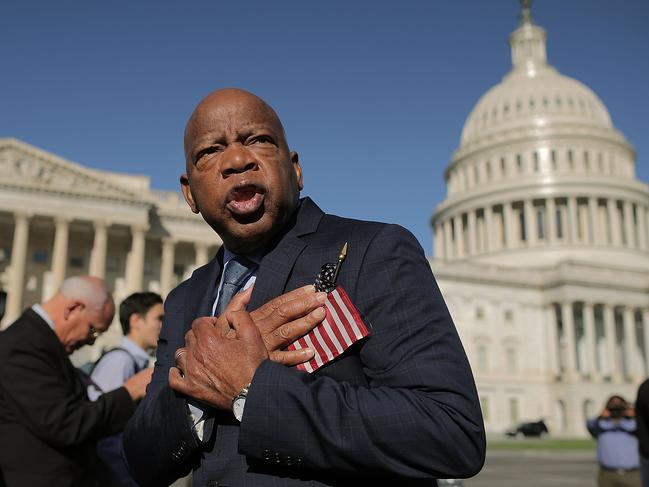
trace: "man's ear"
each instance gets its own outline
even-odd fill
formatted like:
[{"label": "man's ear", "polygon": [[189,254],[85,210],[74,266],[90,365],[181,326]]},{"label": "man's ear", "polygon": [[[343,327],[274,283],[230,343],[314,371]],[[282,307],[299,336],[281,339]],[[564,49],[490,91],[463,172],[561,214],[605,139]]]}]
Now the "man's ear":
[{"label": "man's ear", "polygon": [[63,314],[64,314],[64,319],[68,320],[70,316],[76,311],[81,311],[85,308],[85,304],[79,301],[71,300],[70,300],[65,306]]},{"label": "man's ear", "polygon": [[137,330],[141,327],[140,326],[142,320],[142,317],[137,313],[132,313],[129,317],[129,330]]},{"label": "man's ear", "polygon": [[187,174],[181,174],[180,179],[181,189],[185,200],[193,213],[198,214],[200,210],[197,205],[192,194],[189,179]]},{"label": "man's ear", "polygon": [[297,152],[291,150],[290,156],[294,171],[296,175],[299,190],[302,190],[304,186],[303,181],[302,171],[299,162],[299,156]]}]

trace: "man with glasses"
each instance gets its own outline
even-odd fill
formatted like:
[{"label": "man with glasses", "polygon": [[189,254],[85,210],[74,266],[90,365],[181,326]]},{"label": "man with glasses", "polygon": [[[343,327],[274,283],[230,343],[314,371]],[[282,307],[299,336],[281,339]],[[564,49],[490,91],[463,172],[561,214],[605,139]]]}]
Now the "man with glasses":
[{"label": "man with glasses", "polygon": [[99,439],[122,430],[126,422],[134,412],[137,400],[143,397],[151,375],[151,369],[140,372],[124,383],[122,387],[103,395],[93,403],[87,398],[85,385],[68,357],[75,350],[94,341],[112,322],[115,306],[105,281],[91,276],[79,276],[66,279],[53,297],[41,305],[36,304],[26,310],[0,337],[0,465],[7,487],[33,485],[66,486],[97,486],[95,444]]}]

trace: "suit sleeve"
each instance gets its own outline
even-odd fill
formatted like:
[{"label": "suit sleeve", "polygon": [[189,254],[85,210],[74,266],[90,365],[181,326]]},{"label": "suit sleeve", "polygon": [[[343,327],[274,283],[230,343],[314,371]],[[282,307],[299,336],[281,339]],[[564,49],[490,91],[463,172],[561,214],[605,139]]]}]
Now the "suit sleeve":
[{"label": "suit sleeve", "polygon": [[71,385],[69,377],[65,376],[58,358],[41,345],[33,346],[25,342],[14,348],[4,361],[0,378],[5,398],[19,422],[36,436],[55,448],[74,447],[121,431],[136,407],[128,393],[123,387],[104,395],[95,402],[88,401],[83,388],[79,387],[77,392]]},{"label": "suit sleeve", "polygon": [[385,226],[372,240],[363,260],[355,289],[348,289],[356,306],[372,326],[371,334],[359,352],[369,386],[355,386],[316,374],[311,375],[267,361],[262,364],[255,374],[246,403],[239,439],[239,452],[263,461],[269,459],[298,468],[320,469],[335,473],[390,475],[414,478],[455,478],[475,475],[483,465],[485,450],[484,428],[473,377],[455,328],[421,247],[410,233],[397,226]]},{"label": "suit sleeve", "polygon": [[152,381],[148,386],[145,397],[124,431],[124,449],[128,465],[134,479],[143,487],[151,485],[167,485],[188,473],[191,468],[191,456],[198,448],[198,442],[192,429],[186,399],[171,389],[168,383],[169,369],[175,365],[174,353],[176,349],[184,345],[184,310],[182,306],[184,287],[180,287],[171,292],[165,302],[165,315],[156,353],[156,360]]}]

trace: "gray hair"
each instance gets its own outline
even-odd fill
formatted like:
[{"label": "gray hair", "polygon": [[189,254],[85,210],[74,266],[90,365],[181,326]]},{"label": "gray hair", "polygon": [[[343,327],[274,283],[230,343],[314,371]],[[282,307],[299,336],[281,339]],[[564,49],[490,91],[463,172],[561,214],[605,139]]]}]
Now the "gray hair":
[{"label": "gray hair", "polygon": [[58,292],[65,297],[72,299],[77,299],[83,302],[90,308],[100,310],[104,307],[105,303],[111,298],[110,291],[106,282],[102,279],[90,276],[73,276],[64,280],[60,287]]}]

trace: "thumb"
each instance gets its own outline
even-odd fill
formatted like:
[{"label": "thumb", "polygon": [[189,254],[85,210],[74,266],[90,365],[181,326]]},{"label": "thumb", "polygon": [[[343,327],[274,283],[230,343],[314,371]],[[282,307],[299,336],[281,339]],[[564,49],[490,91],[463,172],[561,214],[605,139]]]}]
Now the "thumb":
[{"label": "thumb", "polygon": [[261,339],[259,331],[255,325],[249,313],[244,310],[236,311],[227,310],[225,314],[228,324],[236,331],[236,336],[244,340],[254,339],[255,335]]},{"label": "thumb", "polygon": [[228,304],[225,311],[236,311],[245,310],[247,305],[250,301],[254,284],[245,290],[239,292],[234,296],[232,298]]}]

